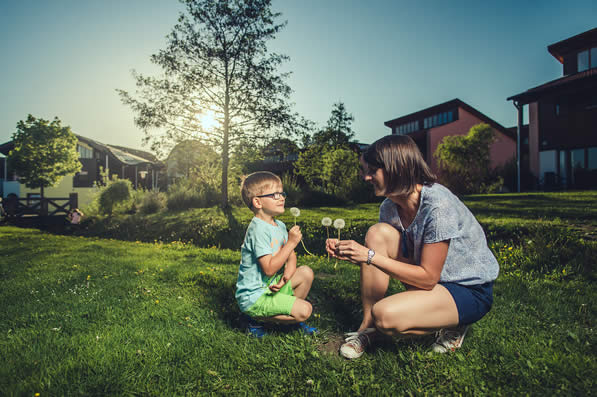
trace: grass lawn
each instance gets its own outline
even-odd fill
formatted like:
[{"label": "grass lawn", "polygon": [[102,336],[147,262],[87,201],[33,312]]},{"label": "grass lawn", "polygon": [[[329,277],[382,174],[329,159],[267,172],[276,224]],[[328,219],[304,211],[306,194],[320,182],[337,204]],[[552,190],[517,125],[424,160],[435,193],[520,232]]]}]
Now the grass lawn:
[{"label": "grass lawn", "polygon": [[[299,256],[299,264],[311,265],[317,276],[310,296],[316,309],[309,323],[321,330],[315,338],[274,328],[262,341],[246,336],[233,295],[240,253],[235,250],[196,247],[179,241],[147,243],[48,234],[34,229],[0,226],[1,355],[5,364],[0,367],[0,394],[7,395],[188,395],[220,394],[243,395],[318,395],[490,394],[494,395],[543,394],[593,395],[597,370],[595,319],[597,298],[594,261],[597,256],[597,243],[591,239],[597,217],[594,193],[558,196],[534,195],[467,196],[466,202],[490,232],[490,244],[501,266],[492,311],[473,327],[461,350],[444,356],[428,353],[432,338],[386,339],[358,361],[347,361],[336,353],[344,331],[354,330],[361,318],[357,266],[333,262],[322,256]],[[343,217],[348,222],[375,218],[376,204],[348,209],[304,209],[298,222],[318,222],[322,216]],[[392,281],[391,292],[398,292],[403,287]],[[294,223],[289,213],[283,221]]]}]

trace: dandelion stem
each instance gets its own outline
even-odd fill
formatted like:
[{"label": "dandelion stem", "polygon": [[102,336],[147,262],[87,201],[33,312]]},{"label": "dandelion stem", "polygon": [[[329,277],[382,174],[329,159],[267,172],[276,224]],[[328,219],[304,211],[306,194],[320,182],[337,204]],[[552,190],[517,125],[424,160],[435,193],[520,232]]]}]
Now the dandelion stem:
[{"label": "dandelion stem", "polygon": [[[314,256],[313,254],[308,251],[304,244],[303,239],[301,239],[301,243],[303,247],[307,254],[311,255],[309,256]],[[295,222],[295,226],[297,225],[296,221],[297,217],[295,216],[294,218]]]},{"label": "dandelion stem", "polygon": [[[329,227],[326,226],[327,238],[328,240],[329,238]],[[329,251],[327,254],[327,259],[329,263],[329,256],[330,258]]]}]

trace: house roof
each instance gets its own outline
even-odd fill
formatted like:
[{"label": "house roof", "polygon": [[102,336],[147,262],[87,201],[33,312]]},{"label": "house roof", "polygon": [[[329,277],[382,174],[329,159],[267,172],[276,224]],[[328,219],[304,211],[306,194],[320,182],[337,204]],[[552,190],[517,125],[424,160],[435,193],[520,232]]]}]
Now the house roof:
[{"label": "house roof", "polygon": [[115,157],[124,164],[129,165],[150,164],[154,164],[158,162],[157,158],[153,154],[139,150],[113,145],[107,145],[86,137],[76,134],[75,134],[80,141],[89,145],[97,150],[111,153]]},{"label": "house roof", "polygon": [[[496,130],[515,140],[517,136],[500,124],[466,103],[456,97],[455,99],[403,116],[384,122],[384,126],[391,127],[412,121],[421,119],[438,113],[456,108],[462,108],[469,112],[488,124]],[[413,134],[417,134],[417,131],[407,135],[414,136]],[[426,130],[418,130],[422,132]]]},{"label": "house roof", "polygon": [[548,51],[562,64],[564,55],[593,46],[597,43],[597,27],[556,43],[552,44],[547,47]]},{"label": "house roof", "polygon": [[597,68],[593,68],[588,70],[559,78],[530,89],[522,93],[507,98],[507,100],[512,100],[518,102],[521,106],[536,101],[540,98],[546,95],[553,94],[559,94],[572,93],[580,89],[586,90],[594,86],[597,90]]},{"label": "house roof", "polygon": [[[159,163],[158,159],[153,154],[139,150],[119,146],[107,145],[86,137],[76,134],[75,135],[78,140],[92,147],[97,150],[110,153],[120,161],[127,165],[154,164]],[[0,145],[0,153],[7,155],[14,147],[13,141],[10,141]]]}]

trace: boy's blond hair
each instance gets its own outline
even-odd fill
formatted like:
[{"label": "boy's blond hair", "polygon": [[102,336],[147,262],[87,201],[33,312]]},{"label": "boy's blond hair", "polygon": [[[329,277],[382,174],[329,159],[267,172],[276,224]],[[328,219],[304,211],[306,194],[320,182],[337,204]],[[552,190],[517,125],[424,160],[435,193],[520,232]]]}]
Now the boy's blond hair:
[{"label": "boy's blond hair", "polygon": [[241,195],[244,203],[252,210],[254,210],[252,203],[254,197],[264,194],[265,190],[273,186],[281,186],[283,181],[274,173],[267,171],[259,171],[250,174],[244,178],[241,184]]}]

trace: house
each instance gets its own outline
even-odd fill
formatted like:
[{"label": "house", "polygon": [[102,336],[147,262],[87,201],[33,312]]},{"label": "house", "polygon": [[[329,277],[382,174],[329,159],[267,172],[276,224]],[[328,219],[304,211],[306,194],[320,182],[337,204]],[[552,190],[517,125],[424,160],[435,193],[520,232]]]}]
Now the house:
[{"label": "house", "polygon": [[479,111],[459,99],[455,99],[385,122],[384,125],[390,128],[393,134],[409,135],[416,143],[433,172],[438,173],[438,164],[433,155],[444,137],[455,135],[466,135],[471,127],[480,123],[486,123],[492,128],[496,135],[496,140],[492,145],[490,150],[491,162],[492,167],[502,166],[515,158],[516,148],[515,134]]},{"label": "house", "polygon": [[[82,164],[82,169],[74,175],[64,177],[57,186],[44,189],[44,195],[50,197],[68,197],[70,193],[77,193],[79,205],[83,206],[91,202],[94,192],[93,186],[96,182],[102,183],[102,172],[108,175],[130,180],[135,188],[151,189],[157,187],[159,182],[159,171],[163,166],[153,154],[143,151],[119,146],[103,144],[94,140],[75,134],[78,140],[77,145],[77,150],[79,154],[79,160]],[[9,169],[6,157],[0,159],[0,196],[5,197],[10,194],[14,194],[19,197],[35,197],[39,195],[39,190],[26,187],[18,181],[18,170]],[[15,147],[11,141],[0,145],[0,153],[6,156]]]},{"label": "house", "polygon": [[537,186],[545,189],[556,188],[597,188],[597,28],[596,28],[547,46],[547,50],[556,60],[562,64],[563,76],[508,98],[512,100],[518,111],[518,128],[523,129],[523,107],[528,104],[528,160],[521,158],[521,168],[527,167],[534,178],[534,183],[523,187],[529,189]]}]

